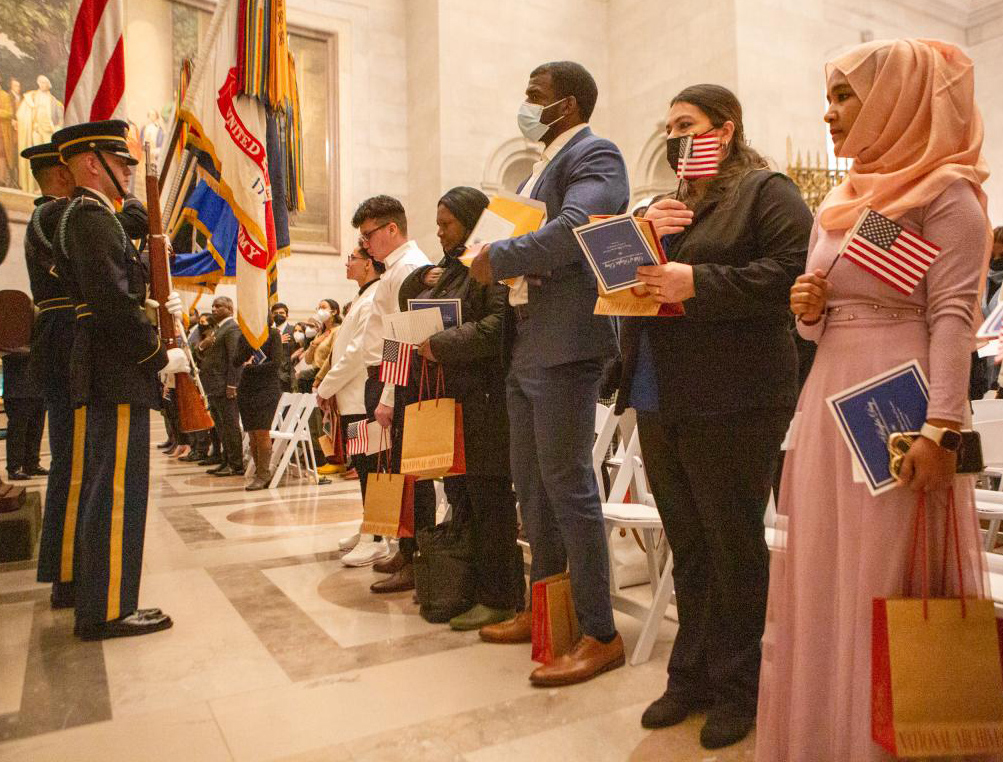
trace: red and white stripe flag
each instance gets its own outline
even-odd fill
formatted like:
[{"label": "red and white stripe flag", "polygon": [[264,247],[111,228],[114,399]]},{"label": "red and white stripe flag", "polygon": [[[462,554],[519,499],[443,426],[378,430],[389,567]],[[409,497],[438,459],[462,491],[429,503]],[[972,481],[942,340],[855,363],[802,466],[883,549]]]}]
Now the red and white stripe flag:
[{"label": "red and white stripe flag", "polygon": [[366,419],[347,424],[346,430],[345,455],[366,455],[368,448],[368,428]]},{"label": "red and white stripe flag", "polygon": [[115,118],[125,118],[125,75],[123,37],[123,15],[122,0],[81,0],[74,25],[67,68],[64,121],[66,125]]},{"label": "red and white stripe flag", "polygon": [[416,347],[407,343],[385,338],[379,377],[380,381],[404,386],[408,384],[411,356],[412,350]]},{"label": "red and white stripe flag", "polygon": [[684,138],[680,147],[680,153],[677,176],[681,179],[691,179],[714,176],[718,173],[720,142],[719,137],[713,134],[695,136],[688,136]]},{"label": "red and white stripe flag", "polygon": [[939,247],[898,225],[893,221],[870,209],[866,209],[851,231],[840,253],[849,260],[903,294],[910,295],[922,279],[940,251]]}]

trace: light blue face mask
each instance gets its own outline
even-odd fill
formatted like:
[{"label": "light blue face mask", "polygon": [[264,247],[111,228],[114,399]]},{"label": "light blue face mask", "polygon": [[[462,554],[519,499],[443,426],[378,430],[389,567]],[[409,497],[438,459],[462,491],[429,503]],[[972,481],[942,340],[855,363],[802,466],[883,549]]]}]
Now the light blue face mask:
[{"label": "light blue face mask", "polygon": [[544,110],[560,103],[569,98],[565,97],[545,106],[524,102],[520,107],[517,118],[519,129],[528,140],[540,141],[546,133],[551,125],[558,121],[560,117],[547,124],[543,123],[541,119]]}]

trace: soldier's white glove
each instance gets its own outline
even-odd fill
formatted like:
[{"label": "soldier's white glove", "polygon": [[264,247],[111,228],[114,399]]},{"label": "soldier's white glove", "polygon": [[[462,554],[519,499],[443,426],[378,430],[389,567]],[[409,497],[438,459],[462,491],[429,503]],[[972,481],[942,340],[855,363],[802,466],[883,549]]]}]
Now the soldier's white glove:
[{"label": "soldier's white glove", "polygon": [[173,317],[180,320],[183,316],[184,312],[184,306],[178,292],[174,291],[171,291],[166,300],[164,306]]},{"label": "soldier's white glove", "polygon": [[188,372],[191,368],[185,353],[181,348],[176,347],[167,350],[167,364],[161,369],[160,374],[165,375]]}]

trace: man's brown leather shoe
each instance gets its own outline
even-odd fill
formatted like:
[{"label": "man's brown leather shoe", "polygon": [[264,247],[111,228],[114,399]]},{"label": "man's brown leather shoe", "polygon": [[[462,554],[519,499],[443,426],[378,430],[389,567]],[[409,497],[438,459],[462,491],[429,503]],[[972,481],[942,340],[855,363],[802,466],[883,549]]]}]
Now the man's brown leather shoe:
[{"label": "man's brown leather shoe", "polygon": [[405,560],[399,549],[392,557],[376,562],[372,567],[374,571],[384,574],[394,574],[402,569],[405,564]]},{"label": "man's brown leather shoe", "polygon": [[482,627],[479,631],[480,638],[485,642],[506,644],[527,643],[531,641],[532,627],[532,613],[530,609],[526,609],[517,614],[515,618],[507,621]]},{"label": "man's brown leather shoe", "polygon": [[612,642],[605,644],[589,636],[583,636],[570,652],[555,659],[550,663],[539,667],[530,675],[530,681],[534,686],[547,687],[570,685],[586,681],[604,672],[621,667],[626,663],[622,637],[618,633]]},{"label": "man's brown leather shoe", "polygon": [[374,593],[391,593],[412,590],[415,588],[414,568],[411,563],[406,563],[401,569],[390,576],[371,585],[370,590]]}]

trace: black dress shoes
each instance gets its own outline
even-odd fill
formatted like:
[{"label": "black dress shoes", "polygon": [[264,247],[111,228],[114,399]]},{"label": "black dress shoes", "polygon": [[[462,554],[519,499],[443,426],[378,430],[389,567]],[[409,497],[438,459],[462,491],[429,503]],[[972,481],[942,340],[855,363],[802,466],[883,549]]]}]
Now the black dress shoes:
[{"label": "black dress shoes", "polygon": [[201,466],[213,466],[222,464],[222,460],[220,456],[216,455],[210,455],[199,460],[197,464]]},{"label": "black dress shoes", "polygon": [[243,470],[238,471],[227,465],[221,468],[208,471],[214,476],[221,477],[235,476],[239,475],[243,476],[245,474]]},{"label": "black dress shoes", "polygon": [[391,593],[407,591],[415,589],[414,572],[413,563],[407,562],[397,571],[390,576],[371,585],[370,590],[374,593]]},{"label": "black dress shoes", "polygon": [[229,468],[228,465],[224,464],[221,462],[214,467],[207,470],[207,474],[215,474],[219,472]]},{"label": "black dress shoes", "polygon": [[23,471],[20,470],[12,472],[8,472],[8,481],[22,481],[29,480],[31,477]]},{"label": "black dress shoes", "polygon": [[25,473],[29,476],[45,476],[49,475],[49,471],[41,466],[35,466],[29,469],[25,469]]},{"label": "black dress shoes", "polygon": [[198,463],[206,459],[205,454],[199,453],[193,451],[188,454],[178,459],[183,462],[194,462]]},{"label": "black dress shoes", "polygon": [[72,582],[66,583],[57,582],[52,584],[52,590],[50,596],[51,609],[65,609],[74,607],[75,603],[75,587]]},{"label": "black dress shoes", "polygon": [[160,443],[156,445],[157,449],[161,449],[164,450],[173,448],[175,445],[174,441],[168,440],[167,441]]},{"label": "black dress shoes", "polygon": [[710,706],[711,701],[670,694],[668,691],[646,708],[641,719],[641,726],[647,729],[655,729],[673,726],[682,722],[692,713],[706,709]]},{"label": "black dress shoes", "polygon": [[738,742],[745,738],[755,726],[755,714],[740,713],[729,707],[713,708],[708,714],[706,722],[700,732],[700,743],[707,750],[722,748]]},{"label": "black dress shoes", "polygon": [[82,641],[98,641],[112,638],[138,636],[170,628],[173,624],[171,618],[158,609],[140,609],[127,616],[109,622],[75,627],[74,632]]}]

